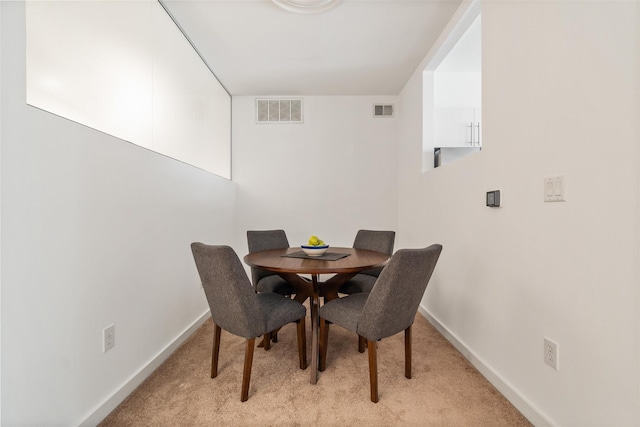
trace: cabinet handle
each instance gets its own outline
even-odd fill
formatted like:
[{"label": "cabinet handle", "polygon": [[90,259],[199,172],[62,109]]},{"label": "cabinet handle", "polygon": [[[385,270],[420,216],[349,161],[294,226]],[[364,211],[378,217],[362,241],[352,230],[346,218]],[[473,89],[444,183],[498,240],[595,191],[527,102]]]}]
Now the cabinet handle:
[{"label": "cabinet handle", "polygon": [[479,147],[481,145],[480,138],[480,122],[478,122],[476,126],[477,130],[477,135],[476,142]]},{"label": "cabinet handle", "polygon": [[473,146],[474,144],[474,135],[473,122],[470,122],[470,126],[469,124],[470,130],[470,139],[469,144]]}]

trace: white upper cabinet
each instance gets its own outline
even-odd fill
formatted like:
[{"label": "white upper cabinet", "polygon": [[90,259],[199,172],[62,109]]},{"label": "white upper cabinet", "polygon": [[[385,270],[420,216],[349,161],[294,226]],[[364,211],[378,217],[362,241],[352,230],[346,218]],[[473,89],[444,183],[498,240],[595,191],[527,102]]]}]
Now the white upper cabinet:
[{"label": "white upper cabinet", "polygon": [[433,76],[434,92],[434,141],[436,147],[482,147],[481,104],[481,74],[480,63],[481,51],[480,28],[480,18],[478,17],[456,44],[435,71]]}]

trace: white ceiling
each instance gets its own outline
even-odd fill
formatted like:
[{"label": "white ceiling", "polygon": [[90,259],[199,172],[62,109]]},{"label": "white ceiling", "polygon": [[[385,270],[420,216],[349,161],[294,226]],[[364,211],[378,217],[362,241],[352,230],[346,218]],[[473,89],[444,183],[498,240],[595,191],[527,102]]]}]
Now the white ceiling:
[{"label": "white ceiling", "polygon": [[221,82],[232,95],[397,95],[431,47],[458,7],[461,0],[346,0],[334,9],[318,14],[298,14],[282,10],[270,0],[161,0],[164,5],[195,46]]}]

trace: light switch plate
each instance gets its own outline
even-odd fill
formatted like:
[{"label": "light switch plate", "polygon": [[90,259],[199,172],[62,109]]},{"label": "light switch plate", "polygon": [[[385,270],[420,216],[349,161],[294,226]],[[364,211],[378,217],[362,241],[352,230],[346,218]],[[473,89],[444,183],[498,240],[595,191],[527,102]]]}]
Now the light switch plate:
[{"label": "light switch plate", "polygon": [[566,176],[552,176],[550,177],[544,177],[544,202],[557,202],[566,201]]}]

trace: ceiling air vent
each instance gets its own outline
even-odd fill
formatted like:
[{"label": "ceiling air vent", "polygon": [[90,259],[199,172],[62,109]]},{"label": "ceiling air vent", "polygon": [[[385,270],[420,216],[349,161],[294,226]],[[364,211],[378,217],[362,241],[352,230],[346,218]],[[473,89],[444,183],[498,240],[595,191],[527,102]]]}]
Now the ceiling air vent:
[{"label": "ceiling air vent", "polygon": [[303,123],[303,106],[302,99],[278,99],[271,98],[267,99],[256,99],[256,105],[257,123]]},{"label": "ceiling air vent", "polygon": [[394,117],[394,107],[392,104],[386,105],[379,104],[375,104],[373,107],[373,115],[375,118],[382,117]]}]

